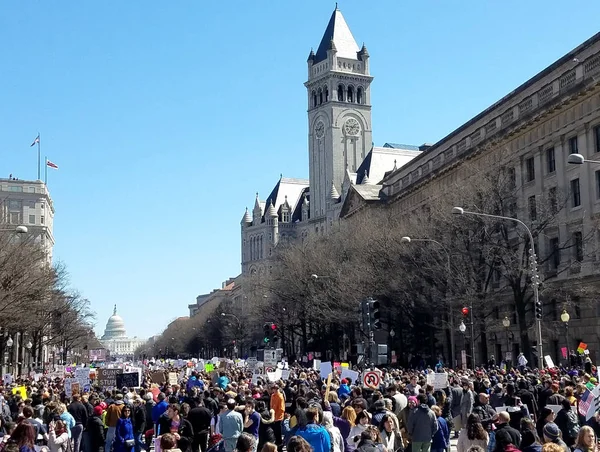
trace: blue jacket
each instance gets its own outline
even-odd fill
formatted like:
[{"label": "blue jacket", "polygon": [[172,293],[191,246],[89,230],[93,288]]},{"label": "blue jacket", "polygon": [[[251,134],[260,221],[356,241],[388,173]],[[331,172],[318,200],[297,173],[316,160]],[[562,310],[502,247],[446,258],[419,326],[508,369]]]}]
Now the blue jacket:
[{"label": "blue jacket", "polygon": [[125,441],[128,440],[134,439],[134,434],[132,422],[130,418],[119,418],[116,425],[114,441],[114,452],[132,452],[135,447],[126,447]]},{"label": "blue jacket", "polygon": [[158,423],[160,417],[167,411],[168,407],[168,403],[164,400],[155,405],[152,409],[152,420],[154,424]]},{"label": "blue jacket", "polygon": [[350,395],[351,391],[349,386],[345,384],[341,384],[337,391],[338,397],[342,398]]},{"label": "blue jacket", "polygon": [[296,432],[296,434],[306,440],[311,446],[314,452],[330,452],[331,446],[331,438],[329,434],[323,426],[316,424],[310,424],[303,428],[299,428]]},{"label": "blue jacket", "polygon": [[437,418],[438,425],[438,429],[433,438],[431,448],[433,450],[445,449],[449,448],[450,444],[450,433],[448,425],[446,420],[441,417]]}]

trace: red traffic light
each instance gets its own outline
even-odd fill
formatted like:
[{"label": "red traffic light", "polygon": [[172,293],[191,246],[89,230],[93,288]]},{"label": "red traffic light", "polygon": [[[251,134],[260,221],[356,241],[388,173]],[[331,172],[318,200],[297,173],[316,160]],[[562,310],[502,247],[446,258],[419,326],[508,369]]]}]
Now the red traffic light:
[{"label": "red traffic light", "polygon": [[463,316],[467,316],[469,313],[469,308],[467,307],[463,307],[461,311],[463,315]]},{"label": "red traffic light", "polygon": [[271,324],[271,330],[275,331],[277,328],[276,324]]}]

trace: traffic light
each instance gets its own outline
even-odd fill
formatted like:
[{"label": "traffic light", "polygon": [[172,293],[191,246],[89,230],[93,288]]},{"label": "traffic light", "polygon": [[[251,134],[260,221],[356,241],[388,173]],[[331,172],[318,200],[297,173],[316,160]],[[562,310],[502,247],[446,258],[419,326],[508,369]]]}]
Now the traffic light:
[{"label": "traffic light", "polygon": [[272,332],[271,328],[272,324],[268,323],[265,323],[263,327],[264,336],[263,338],[263,342],[265,345],[269,344],[271,336],[271,332]]},{"label": "traffic light", "polygon": [[381,329],[380,310],[379,311],[380,304],[378,301],[374,300],[370,300],[370,308],[371,326],[373,330]]},{"label": "traffic light", "polygon": [[465,317],[467,317],[469,314],[469,308],[467,307],[463,307],[461,310],[462,315]]},{"label": "traffic light", "polygon": [[542,320],[543,315],[542,308],[542,304],[539,300],[534,303],[535,307],[535,316],[537,320]]}]

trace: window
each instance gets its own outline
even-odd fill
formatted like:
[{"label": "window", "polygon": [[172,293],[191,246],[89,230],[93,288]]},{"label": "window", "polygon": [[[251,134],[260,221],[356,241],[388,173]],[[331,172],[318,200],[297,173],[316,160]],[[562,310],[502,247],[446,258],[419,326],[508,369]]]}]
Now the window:
[{"label": "window", "polygon": [[534,159],[535,158],[531,157],[526,160],[526,181],[529,182],[533,181],[535,178],[535,170]]},{"label": "window", "polygon": [[575,260],[579,262],[583,261],[584,254],[582,233],[578,231],[573,233],[574,250]]},{"label": "window", "polygon": [[344,88],[341,84],[340,86],[339,84],[337,92],[338,97],[337,100],[341,102],[342,101],[344,100]]},{"label": "window", "polygon": [[554,173],[556,169],[555,155],[555,151],[553,147],[551,148],[546,150],[546,151],[547,173],[550,174]]},{"label": "window", "polygon": [[35,224],[35,215],[29,215],[29,224]]},{"label": "window", "polygon": [[17,225],[21,224],[21,212],[10,212],[9,216],[9,220],[10,224]]},{"label": "window", "polygon": [[363,102],[363,92],[362,87],[359,87],[357,90],[357,103],[362,104]]},{"label": "window", "polygon": [[35,193],[35,187],[29,187],[28,190],[29,193]]},{"label": "window", "polygon": [[559,267],[560,263],[560,252],[559,239],[557,238],[551,238],[549,244],[549,250],[551,254],[551,260],[550,258],[551,268],[556,269]]},{"label": "window", "polygon": [[557,321],[559,320],[558,311],[558,306],[557,301],[556,299],[552,299],[551,302],[551,318],[553,321]]},{"label": "window", "polygon": [[326,87],[325,86],[324,91],[325,102],[328,102],[329,101],[329,97],[328,88]]},{"label": "window", "polygon": [[537,218],[537,206],[535,194],[534,196],[530,196],[528,200],[529,208],[529,216],[531,221],[535,221]]},{"label": "window", "polygon": [[508,168],[508,174],[510,186],[510,188],[516,188],[516,172],[514,167],[510,167],[512,168]]},{"label": "window", "polygon": [[312,94],[313,103],[313,107],[316,107],[317,105],[317,96],[315,91],[313,91]]},{"label": "window", "polygon": [[600,152],[600,126],[596,126],[594,129],[595,147],[595,151],[596,153]]},{"label": "window", "polygon": [[549,197],[550,209],[552,214],[556,214],[558,210],[557,195],[557,188],[552,186],[549,190]]},{"label": "window", "polygon": [[572,206],[573,208],[581,205],[580,190],[579,178],[575,179],[573,179],[570,184],[571,188]]},{"label": "window", "polygon": [[319,101],[319,105],[321,105],[323,102],[323,93],[321,89],[319,89],[318,94]]},{"label": "window", "polygon": [[569,150],[571,154],[578,153],[578,137],[576,136],[572,137],[571,137],[568,142],[569,144]]},{"label": "window", "polygon": [[12,210],[21,210],[22,208],[22,201],[18,200],[9,200],[9,209]]},{"label": "window", "polygon": [[285,223],[289,223],[290,221],[290,212],[286,210],[287,211],[282,211],[282,222]]},{"label": "window", "polygon": [[352,87],[350,86],[347,91],[347,102],[354,102],[354,92]]},{"label": "window", "polygon": [[23,187],[19,186],[10,186],[9,189],[9,191],[14,192],[23,192]]},{"label": "window", "polygon": [[41,203],[40,206],[41,209],[43,210],[45,206],[44,203]]},{"label": "window", "polygon": [[40,215],[40,224],[44,224],[45,223],[43,214],[41,217]]}]

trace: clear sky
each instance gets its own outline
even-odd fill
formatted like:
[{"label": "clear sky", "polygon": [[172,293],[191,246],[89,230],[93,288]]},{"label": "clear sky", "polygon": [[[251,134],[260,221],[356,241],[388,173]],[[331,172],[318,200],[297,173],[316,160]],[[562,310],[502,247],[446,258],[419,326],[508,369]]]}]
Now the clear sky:
[{"label": "clear sky", "polygon": [[[148,336],[159,333],[171,319],[184,314],[197,295],[213,289],[240,271],[240,222],[246,206],[252,207],[256,190],[265,198],[280,176],[307,177],[306,60],[311,47],[317,48],[335,4],[324,0],[280,1],[195,1],[115,0],[95,1],[3,0],[0,6],[0,173],[30,180],[36,178],[36,152],[29,145],[40,130],[43,154],[61,167],[50,173],[49,186],[55,202],[55,258],[68,264],[73,285],[89,298],[97,315],[96,332],[101,333],[115,303],[125,320],[129,335]],[[338,3],[359,45],[366,42],[371,58],[374,143],[395,142],[417,145],[438,140],[598,31],[600,2],[578,2],[574,10],[555,0],[469,0],[369,1],[345,0]]]}]

